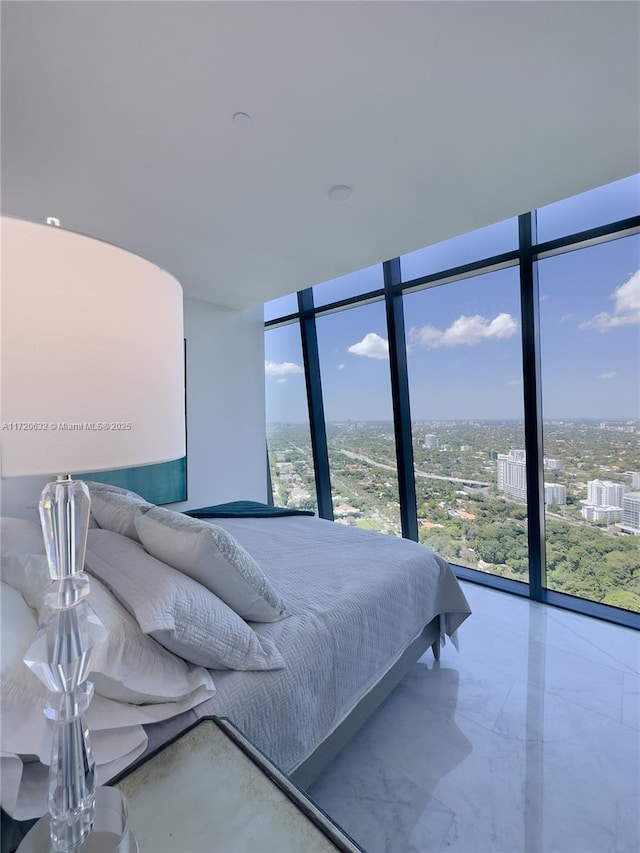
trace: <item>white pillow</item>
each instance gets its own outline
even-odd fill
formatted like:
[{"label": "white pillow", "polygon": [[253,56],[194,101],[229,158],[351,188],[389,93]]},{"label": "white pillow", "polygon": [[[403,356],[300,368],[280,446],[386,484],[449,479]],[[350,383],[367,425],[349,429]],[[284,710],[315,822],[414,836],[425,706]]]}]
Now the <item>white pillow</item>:
[{"label": "white pillow", "polygon": [[216,595],[246,621],[270,622],[279,620],[289,615],[283,601],[273,588],[256,562],[246,550],[224,529],[169,510],[155,507],[144,515],[139,515],[134,521],[141,542],[149,553],[197,581]]},{"label": "white pillow", "polygon": [[23,599],[19,592],[3,582],[0,586],[0,622],[2,657],[1,675],[0,708],[2,723],[0,727],[0,750],[4,752],[46,757],[50,750],[50,733],[47,740],[48,725],[43,713],[43,708],[49,697],[47,689],[25,664],[23,659],[37,632],[37,622],[35,614]]},{"label": "white pillow", "polygon": [[[127,495],[138,499],[144,501],[142,497],[136,493],[129,490],[114,485],[92,481],[84,480],[85,485],[88,487],[92,501],[95,493],[98,492],[110,492]],[[100,527],[92,511],[90,512],[89,521],[89,529],[93,528]]]},{"label": "white pillow", "polygon": [[[0,676],[3,682],[16,668],[29,674],[28,667],[23,662],[24,655],[34,638],[37,631],[37,622],[36,615],[24,600],[21,594],[3,581],[0,585],[0,628],[2,632],[2,641],[0,645]],[[44,696],[48,692],[43,686]]]},{"label": "white pillow", "polygon": [[[38,631],[35,614],[24,601],[19,592],[3,582],[0,586],[0,646],[2,650],[0,704],[0,741],[2,784],[1,789],[1,805],[11,814],[15,814],[24,763],[17,756],[32,760],[34,756],[44,765],[50,764],[52,727],[42,711],[50,696],[44,685],[24,663],[23,658]],[[96,765],[110,767],[111,763],[125,755],[142,752],[147,745],[147,735],[142,725],[149,715],[135,707],[113,702],[95,695],[84,717],[91,734],[91,744]],[[42,811],[21,817],[37,817]]]},{"label": "white pillow", "polygon": [[4,557],[30,553],[45,554],[45,547],[42,529],[38,521],[20,518],[2,517],[0,521],[0,554]]},{"label": "white pillow", "polygon": [[[211,674],[201,667],[193,667],[171,654],[154,640],[144,635],[135,620],[98,579],[91,579],[89,602],[108,632],[107,640],[94,650],[89,678],[94,683],[96,693],[108,698],[137,705],[153,703],[174,703],[193,698],[193,704],[214,694],[215,688]],[[3,559],[3,580],[21,594],[27,604],[39,613],[41,618],[44,614],[44,597],[50,581],[46,557],[38,555],[24,555]]]},{"label": "white pillow", "polygon": [[47,558],[43,553],[20,553],[13,555],[3,555],[2,568],[2,581],[19,592],[25,601],[36,613],[40,613],[44,606],[44,598],[48,587],[52,580],[49,574]]},{"label": "white pillow", "polygon": [[127,536],[139,542],[139,540],[135,525],[135,518],[153,506],[143,499],[132,494],[124,494],[110,490],[91,490],[91,512],[98,524],[101,528]]},{"label": "white pillow", "polygon": [[135,617],[142,630],[167,648],[189,661],[214,669],[265,670],[284,668],[284,660],[270,639],[258,636],[246,623],[214,594],[186,575],[157,560],[130,539],[104,530],[90,530],[86,564],[88,571],[102,580]]}]

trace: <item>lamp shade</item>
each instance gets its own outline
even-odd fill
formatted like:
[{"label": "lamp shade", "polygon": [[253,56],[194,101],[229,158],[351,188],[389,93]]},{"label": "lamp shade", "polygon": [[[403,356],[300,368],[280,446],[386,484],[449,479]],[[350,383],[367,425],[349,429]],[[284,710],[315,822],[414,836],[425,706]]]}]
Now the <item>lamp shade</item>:
[{"label": "lamp shade", "polygon": [[173,277],[150,262],[109,244],[55,227],[1,217],[1,392],[0,471],[3,476],[68,474],[150,464],[176,459],[185,454],[183,312],[182,289]]}]

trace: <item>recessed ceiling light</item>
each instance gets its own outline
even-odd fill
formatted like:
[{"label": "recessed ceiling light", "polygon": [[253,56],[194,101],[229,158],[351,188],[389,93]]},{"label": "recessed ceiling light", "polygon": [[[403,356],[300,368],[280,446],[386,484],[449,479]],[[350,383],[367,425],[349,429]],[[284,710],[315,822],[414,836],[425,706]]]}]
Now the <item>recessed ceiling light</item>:
[{"label": "recessed ceiling light", "polygon": [[236,112],[233,116],[233,121],[235,125],[241,128],[248,128],[251,126],[252,122],[250,115],[244,112]]},{"label": "recessed ceiling light", "polygon": [[345,185],[333,185],[328,191],[329,198],[335,201],[345,201],[352,195],[353,191],[352,187]]}]

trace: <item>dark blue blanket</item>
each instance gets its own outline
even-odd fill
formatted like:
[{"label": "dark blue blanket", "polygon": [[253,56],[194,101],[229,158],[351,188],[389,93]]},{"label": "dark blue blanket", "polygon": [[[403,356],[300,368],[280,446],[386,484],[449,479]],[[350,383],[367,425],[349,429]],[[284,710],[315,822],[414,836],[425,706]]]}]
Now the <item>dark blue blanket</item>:
[{"label": "dark blue blanket", "polygon": [[183,512],[188,516],[199,519],[215,518],[252,517],[269,517],[299,515],[313,516],[314,512],[273,506],[253,501],[235,501],[191,510]]}]

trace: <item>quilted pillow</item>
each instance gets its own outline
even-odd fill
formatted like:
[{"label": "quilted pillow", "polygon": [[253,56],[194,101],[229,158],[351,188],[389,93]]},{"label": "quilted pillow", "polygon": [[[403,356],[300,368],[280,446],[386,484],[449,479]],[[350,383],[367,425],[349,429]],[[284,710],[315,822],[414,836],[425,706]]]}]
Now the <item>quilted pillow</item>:
[{"label": "quilted pillow", "polygon": [[107,483],[103,483],[95,481],[88,481],[84,481],[88,488],[91,496],[95,493],[100,492],[110,492],[135,498],[144,501],[145,499],[140,495],[128,489]]},{"label": "quilted pillow", "polygon": [[188,661],[211,669],[266,670],[284,668],[284,660],[270,639],[258,636],[241,618],[213,593],[186,575],[157,560],[132,540],[105,530],[91,530],[89,536],[86,563],[87,570],[104,582],[135,618],[144,633],[149,635],[166,648]]},{"label": "quilted pillow", "polygon": [[[93,502],[94,494],[108,492],[131,497],[146,502],[144,498],[138,494],[130,490],[111,484],[85,480],[85,484],[89,489],[90,495]],[[92,510],[89,519],[89,527],[92,528],[100,527]]]},{"label": "quilted pillow", "polygon": [[149,509],[153,506],[133,493],[128,494],[107,489],[101,490],[90,489],[91,499],[91,513],[95,518],[100,528],[124,535],[137,541],[139,540],[135,525],[135,518]]},{"label": "quilted pillow", "polygon": [[284,603],[251,555],[224,529],[163,508],[154,507],[145,514],[137,516],[134,522],[141,542],[149,553],[197,581],[216,595],[245,620],[259,622],[273,622],[289,615]]}]

